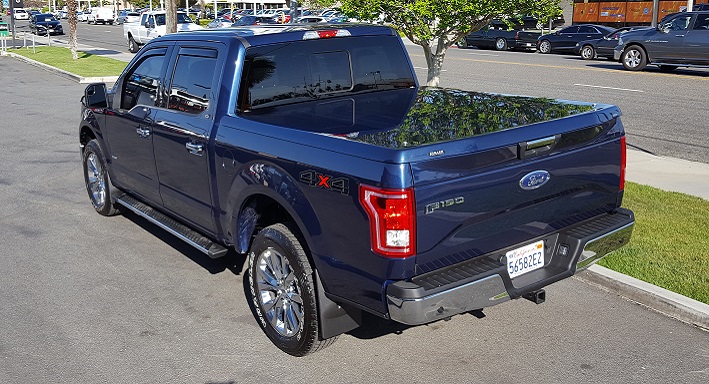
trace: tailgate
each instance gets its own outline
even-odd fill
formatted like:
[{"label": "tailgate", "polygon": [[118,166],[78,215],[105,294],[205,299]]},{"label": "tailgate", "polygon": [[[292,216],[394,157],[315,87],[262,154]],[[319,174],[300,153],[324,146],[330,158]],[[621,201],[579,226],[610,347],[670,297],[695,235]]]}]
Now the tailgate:
[{"label": "tailgate", "polygon": [[[429,159],[411,163],[415,186],[417,242],[416,274],[423,273],[536,238],[593,217],[613,210],[620,205],[622,193],[619,189],[621,166],[621,138],[624,133],[615,107],[606,107],[573,117],[501,131],[465,140],[441,144],[429,152]],[[463,154],[462,149],[472,147],[477,150]],[[460,155],[447,155],[460,150]]]}]

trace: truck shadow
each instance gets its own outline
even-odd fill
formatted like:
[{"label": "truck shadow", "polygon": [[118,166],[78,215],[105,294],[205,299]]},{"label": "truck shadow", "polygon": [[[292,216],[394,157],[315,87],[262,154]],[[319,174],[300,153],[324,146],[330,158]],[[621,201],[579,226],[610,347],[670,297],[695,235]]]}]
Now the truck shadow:
[{"label": "truck shadow", "polygon": [[212,274],[217,274],[229,270],[235,275],[240,275],[245,264],[247,256],[237,253],[231,248],[226,256],[216,259],[211,259],[206,255],[159,227],[140,216],[130,211],[126,211],[121,213],[123,216],[171,247],[191,260]]},{"label": "truck shadow", "polygon": [[[413,326],[407,325],[390,320],[385,319],[368,313],[362,313],[362,326],[346,333],[356,338],[365,340],[378,338],[390,334],[400,335],[410,328],[419,327],[429,327],[434,330],[440,328],[441,323],[447,322],[451,318],[442,319],[435,322],[423,325]],[[471,315],[479,319],[486,317],[481,309],[458,315],[459,316]]]}]

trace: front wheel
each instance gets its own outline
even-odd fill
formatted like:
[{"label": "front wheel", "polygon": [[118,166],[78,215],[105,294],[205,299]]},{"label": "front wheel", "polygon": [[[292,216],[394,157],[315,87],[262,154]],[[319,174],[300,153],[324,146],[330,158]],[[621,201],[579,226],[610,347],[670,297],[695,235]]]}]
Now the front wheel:
[{"label": "front wheel", "polygon": [[328,346],[334,342],[336,337],[324,340],[320,338],[320,320],[318,314],[315,292],[314,273],[302,246],[292,230],[286,224],[275,224],[261,230],[254,239],[250,249],[249,266],[250,298],[253,302],[256,319],[269,339],[281,350],[294,356],[303,356]]},{"label": "front wheel", "polygon": [[647,64],[647,56],[644,50],[637,46],[629,46],[624,52],[622,56],[621,61],[623,65],[626,70],[635,71],[639,71],[645,68]]},{"label": "front wheel", "polygon": [[112,216],[119,213],[119,209],[115,206],[111,192],[111,185],[103,154],[101,148],[96,140],[91,140],[86,144],[83,154],[83,165],[86,188],[90,199],[93,206],[98,213],[104,216]]},{"label": "front wheel", "polygon": [[137,43],[135,41],[132,36],[129,36],[128,41],[128,48],[131,53],[136,53],[139,51],[139,47]]},{"label": "front wheel", "polygon": [[507,50],[508,46],[506,40],[503,38],[498,38],[495,43],[495,46],[496,50],[501,51]]},{"label": "front wheel", "polygon": [[545,54],[551,53],[552,49],[552,48],[551,44],[549,40],[542,40],[539,44],[539,51],[540,53]]},{"label": "front wheel", "polygon": [[585,45],[581,50],[581,57],[585,60],[590,60],[594,58],[595,56],[595,51],[593,47],[589,45]]}]

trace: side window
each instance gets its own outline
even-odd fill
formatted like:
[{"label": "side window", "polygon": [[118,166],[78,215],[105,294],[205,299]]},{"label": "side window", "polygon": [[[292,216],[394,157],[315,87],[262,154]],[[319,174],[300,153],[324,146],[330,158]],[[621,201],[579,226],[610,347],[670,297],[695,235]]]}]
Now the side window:
[{"label": "side window", "polygon": [[143,15],[142,13],[140,24],[144,26],[147,21],[147,17],[148,15],[144,13]]},{"label": "side window", "polygon": [[580,26],[579,29],[578,33],[585,34],[594,34],[599,33],[596,29],[591,27],[585,26]]},{"label": "side window", "polygon": [[165,58],[162,54],[158,56],[148,56],[129,73],[125,76],[121,99],[121,108],[129,110],[138,105],[142,105],[151,107],[157,106],[159,82],[161,69]]},{"label": "side window", "polygon": [[699,14],[695,23],[694,29],[697,30],[709,30],[709,14]]},{"label": "side window", "polygon": [[[175,110],[192,114],[198,114],[208,109],[210,101],[212,97],[212,84],[217,62],[216,51],[208,57],[189,54],[192,51],[198,50],[181,50],[177,60],[169,92],[168,109]],[[185,51],[187,54],[181,52]]]},{"label": "side window", "polygon": [[570,26],[572,27],[568,27],[560,31],[561,34],[571,34],[578,33],[578,31],[579,27],[575,26]]},{"label": "side window", "polygon": [[688,29],[689,21],[690,23],[692,15],[684,15],[675,18],[667,22],[664,28],[675,31],[680,30],[684,30]]}]

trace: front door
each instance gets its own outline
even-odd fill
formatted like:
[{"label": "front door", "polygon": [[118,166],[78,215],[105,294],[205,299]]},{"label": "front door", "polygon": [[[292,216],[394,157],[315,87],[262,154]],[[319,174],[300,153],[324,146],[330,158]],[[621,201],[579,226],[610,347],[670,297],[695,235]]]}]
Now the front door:
[{"label": "front door", "polygon": [[694,64],[709,65],[709,13],[697,13],[692,29],[688,31],[685,40],[684,50],[686,53],[686,58]]},{"label": "front door", "polygon": [[168,48],[162,47],[149,50],[132,66],[118,84],[111,109],[106,115],[106,129],[111,157],[110,161],[114,176],[113,182],[118,186],[140,196],[153,203],[160,205],[157,174],[153,152],[153,141],[152,126],[160,101],[159,97],[164,70],[167,64],[166,53]]}]

